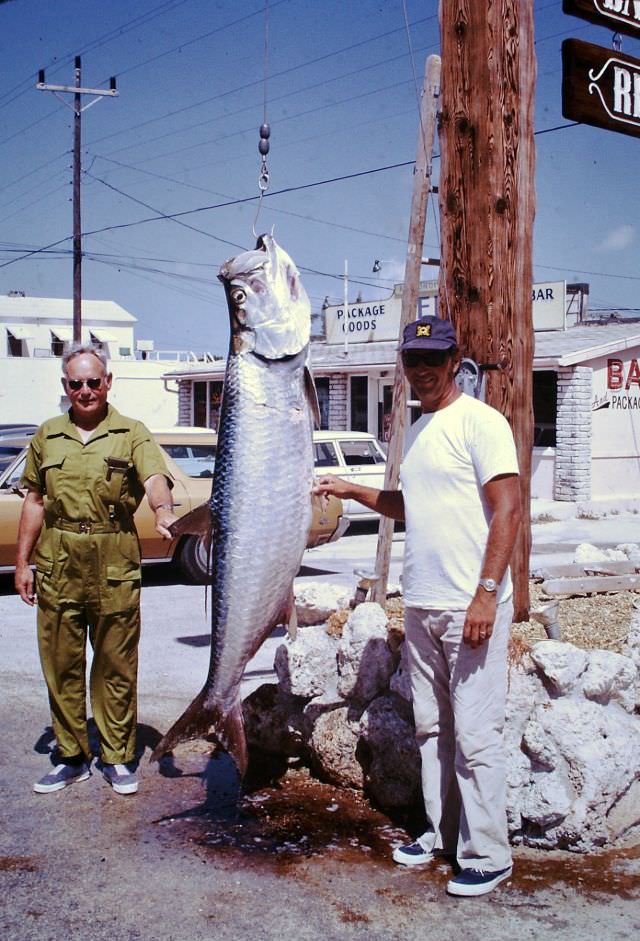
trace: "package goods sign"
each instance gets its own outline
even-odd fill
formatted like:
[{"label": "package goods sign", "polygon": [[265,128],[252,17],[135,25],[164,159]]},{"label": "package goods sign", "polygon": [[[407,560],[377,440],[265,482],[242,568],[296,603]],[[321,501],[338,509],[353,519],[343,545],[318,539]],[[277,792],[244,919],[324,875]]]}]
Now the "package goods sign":
[{"label": "package goods sign", "polygon": [[640,0],[563,0],[563,12],[570,14],[628,35],[640,36]]},{"label": "package goods sign", "polygon": [[[325,307],[326,340],[327,344],[349,343],[353,342],[362,343],[380,341],[397,341],[399,336],[401,307],[401,297],[394,295],[386,299],[378,301],[366,301],[348,305],[346,310],[344,304]],[[417,316],[436,314],[436,297],[431,297],[419,297]]]},{"label": "package goods sign", "polygon": [[562,93],[562,113],[565,118],[640,138],[640,60],[615,51],[571,38],[562,43],[563,74]]}]

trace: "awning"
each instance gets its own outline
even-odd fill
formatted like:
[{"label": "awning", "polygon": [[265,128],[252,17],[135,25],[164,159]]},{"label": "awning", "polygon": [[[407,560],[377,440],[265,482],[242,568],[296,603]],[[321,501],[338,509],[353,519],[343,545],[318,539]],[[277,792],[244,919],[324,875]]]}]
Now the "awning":
[{"label": "awning", "polygon": [[91,327],[90,330],[91,337],[99,342],[104,343],[117,343],[119,342],[118,338],[108,332],[104,331],[100,328],[95,328]]},{"label": "awning", "polygon": [[7,330],[15,339],[22,340],[26,340],[33,339],[33,333],[32,328],[24,325],[15,325],[6,325]]},{"label": "awning", "polygon": [[72,342],[73,338],[73,332],[72,328],[65,326],[55,326],[50,328],[52,335],[62,342]]}]

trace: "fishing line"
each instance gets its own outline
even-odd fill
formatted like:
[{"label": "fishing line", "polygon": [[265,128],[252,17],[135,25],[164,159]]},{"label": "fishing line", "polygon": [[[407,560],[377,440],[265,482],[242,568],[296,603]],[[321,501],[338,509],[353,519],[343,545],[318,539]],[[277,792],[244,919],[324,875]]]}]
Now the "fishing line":
[{"label": "fishing line", "polygon": [[269,172],[267,162],[267,157],[270,147],[270,128],[267,111],[268,97],[269,51],[269,2],[265,0],[264,33],[264,62],[263,85],[263,122],[259,129],[259,140],[258,149],[261,156],[260,169],[258,179],[259,197],[255,216],[252,228],[254,238],[258,239],[257,228],[258,219],[262,208],[263,197],[269,185]]}]

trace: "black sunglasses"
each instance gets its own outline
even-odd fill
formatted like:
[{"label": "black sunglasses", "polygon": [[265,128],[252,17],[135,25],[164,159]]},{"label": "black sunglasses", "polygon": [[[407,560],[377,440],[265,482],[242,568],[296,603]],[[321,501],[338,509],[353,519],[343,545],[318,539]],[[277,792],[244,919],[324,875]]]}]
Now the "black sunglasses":
[{"label": "black sunglasses", "polygon": [[450,350],[406,350],[401,353],[403,366],[409,368],[416,368],[420,366],[431,367],[439,367],[444,365],[447,361],[450,355]]},{"label": "black sunglasses", "polygon": [[87,387],[92,390],[96,390],[101,387],[104,377],[100,377],[98,378],[90,378],[85,380],[75,379],[67,379],[65,380],[68,387],[73,391],[78,391],[86,384]]}]

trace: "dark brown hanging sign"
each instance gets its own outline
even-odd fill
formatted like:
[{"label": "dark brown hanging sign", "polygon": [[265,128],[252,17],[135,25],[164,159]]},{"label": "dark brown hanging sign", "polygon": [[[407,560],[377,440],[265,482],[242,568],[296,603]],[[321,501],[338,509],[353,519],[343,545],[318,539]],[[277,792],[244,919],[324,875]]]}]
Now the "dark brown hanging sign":
[{"label": "dark brown hanging sign", "polygon": [[640,0],[563,0],[563,12],[568,13],[589,21],[632,36],[640,36]]},{"label": "dark brown hanging sign", "polygon": [[640,60],[612,50],[571,38],[562,43],[563,74],[562,93],[562,114],[568,119],[634,136],[640,137]]}]

